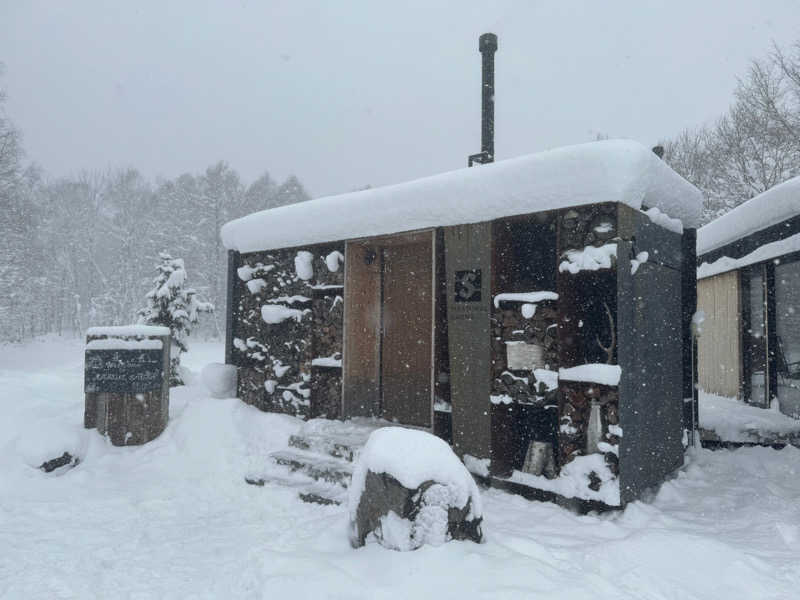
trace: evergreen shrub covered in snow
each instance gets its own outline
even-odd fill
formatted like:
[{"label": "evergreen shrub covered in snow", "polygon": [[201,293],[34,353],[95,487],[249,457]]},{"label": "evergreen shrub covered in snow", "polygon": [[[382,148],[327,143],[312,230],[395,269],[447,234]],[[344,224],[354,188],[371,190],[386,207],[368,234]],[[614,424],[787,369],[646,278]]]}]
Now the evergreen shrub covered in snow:
[{"label": "evergreen shrub covered in snow", "polygon": [[180,363],[181,353],[186,352],[191,327],[198,322],[199,313],[213,311],[213,305],[199,300],[194,289],[185,287],[187,277],[183,259],[174,259],[168,254],[163,252],[159,254],[161,262],[157,267],[158,275],[153,281],[155,287],[146,295],[147,305],[137,312],[138,324],[167,326],[171,332],[172,346],[170,356],[170,385],[184,385],[180,372]]}]

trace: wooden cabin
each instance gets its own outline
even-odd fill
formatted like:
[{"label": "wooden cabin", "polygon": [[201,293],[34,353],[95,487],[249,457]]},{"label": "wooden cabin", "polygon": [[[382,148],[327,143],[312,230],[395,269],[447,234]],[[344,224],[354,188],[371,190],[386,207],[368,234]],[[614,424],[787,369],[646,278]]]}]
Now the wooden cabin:
[{"label": "wooden cabin", "polygon": [[445,438],[473,473],[490,483],[541,498],[573,501],[603,507],[625,505],[683,463],[683,401],[691,387],[690,357],[684,350],[694,306],[694,228],[700,213],[701,194],[644,147],[631,141],[605,141],[550,151],[382,188],[334,196],[260,212],[224,225],[221,237],[230,251],[227,362],[238,366],[238,396],[250,405],[307,419],[377,419],[423,429]]},{"label": "wooden cabin", "polygon": [[697,237],[698,271],[698,308],[706,314],[698,344],[698,367],[700,387],[707,392],[726,397],[734,397],[752,405],[766,408],[776,403],[784,414],[800,419],[800,176],[760,194],[698,230]]}]

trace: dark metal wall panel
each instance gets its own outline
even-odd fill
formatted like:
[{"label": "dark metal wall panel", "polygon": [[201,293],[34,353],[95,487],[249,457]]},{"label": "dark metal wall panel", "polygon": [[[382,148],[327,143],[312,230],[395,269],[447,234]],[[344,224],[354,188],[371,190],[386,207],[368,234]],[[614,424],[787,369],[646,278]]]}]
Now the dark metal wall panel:
[{"label": "dark metal wall panel", "polygon": [[698,424],[699,409],[695,384],[697,380],[697,345],[692,332],[692,318],[697,309],[697,281],[695,265],[697,261],[696,252],[696,229],[685,229],[682,238],[682,263],[681,267],[682,295],[682,317],[683,339],[682,361],[683,379],[683,416],[684,428],[689,431],[696,431]]},{"label": "dark metal wall panel", "polygon": [[225,341],[225,364],[233,364],[233,329],[236,316],[238,312],[236,304],[237,300],[236,285],[238,278],[236,274],[236,270],[239,265],[239,254],[235,251],[229,250],[227,260],[226,318]]},{"label": "dark metal wall panel", "polygon": [[492,228],[490,222],[444,228],[445,258],[447,285],[447,310],[452,408],[453,446],[458,455],[468,454],[482,458],[490,457],[491,441],[491,421],[489,407],[491,372],[491,354],[490,341]]},{"label": "dark metal wall panel", "polygon": [[[630,256],[646,249],[639,246],[641,238],[638,234],[634,241],[621,241],[618,254],[618,356],[621,369],[619,412],[623,435],[620,445],[620,490],[622,504],[638,499],[646,489],[658,485],[683,462],[683,334],[681,270],[650,262],[639,265],[635,275],[631,273]],[[672,233],[680,245],[679,235]]]},{"label": "dark metal wall panel", "polygon": [[681,235],[657,225],[646,216],[639,213],[636,225],[634,253],[647,251],[649,256],[648,261],[680,270],[682,268],[683,258],[682,239]]}]

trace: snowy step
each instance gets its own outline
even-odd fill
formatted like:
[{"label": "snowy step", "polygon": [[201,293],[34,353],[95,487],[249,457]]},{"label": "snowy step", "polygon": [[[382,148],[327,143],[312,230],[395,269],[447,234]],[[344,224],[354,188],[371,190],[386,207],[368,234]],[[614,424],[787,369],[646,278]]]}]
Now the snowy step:
[{"label": "snowy step", "polygon": [[298,449],[347,461],[352,463],[357,457],[363,444],[358,443],[354,443],[346,438],[321,434],[300,434],[298,435],[292,435],[289,439],[289,446]]},{"label": "snowy step", "polygon": [[315,480],[337,484],[347,489],[352,476],[353,465],[346,461],[300,450],[287,450],[273,453],[269,456],[276,464],[288,467],[291,472],[295,473],[299,472]]},{"label": "snowy step", "polygon": [[271,474],[266,474],[262,476],[246,476],[245,481],[251,485],[262,487],[268,484],[274,484],[289,488],[296,488],[299,498],[305,502],[326,505],[339,505],[347,501],[347,492],[341,485],[314,480],[307,477],[294,474],[287,476],[282,476]]}]

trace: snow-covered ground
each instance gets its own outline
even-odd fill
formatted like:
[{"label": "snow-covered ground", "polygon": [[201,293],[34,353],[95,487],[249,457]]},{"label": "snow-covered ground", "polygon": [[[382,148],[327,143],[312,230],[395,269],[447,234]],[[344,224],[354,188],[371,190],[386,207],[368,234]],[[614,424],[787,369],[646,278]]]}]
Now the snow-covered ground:
[{"label": "snow-covered ground", "polygon": [[[356,551],[350,548],[347,535],[347,508],[303,504],[289,488],[246,486],[242,475],[266,461],[269,452],[282,446],[301,423],[292,418],[261,413],[233,399],[210,399],[196,377],[186,387],[172,390],[169,428],[156,440],[142,447],[116,448],[82,425],[82,346],[79,340],[50,339],[19,346],[0,346],[0,598],[437,598],[629,598],[634,599],[797,598],[800,587],[800,449],[789,447],[779,451],[762,448],[690,452],[687,466],[646,503],[637,501],[620,514],[579,516],[550,504],[532,502],[498,491],[482,491],[487,543],[454,542],[403,554],[372,544]],[[186,364],[197,372],[206,362],[222,360],[221,345],[193,342]],[[62,473],[44,474],[35,466],[66,450],[81,456],[80,466]]]},{"label": "snow-covered ground", "polygon": [[800,421],[783,414],[776,407],[768,409],[751,406],[735,399],[708,393],[701,390],[699,394],[699,424],[702,429],[714,432],[722,441],[739,442],[756,442],[782,441],[790,438],[800,444]]}]

